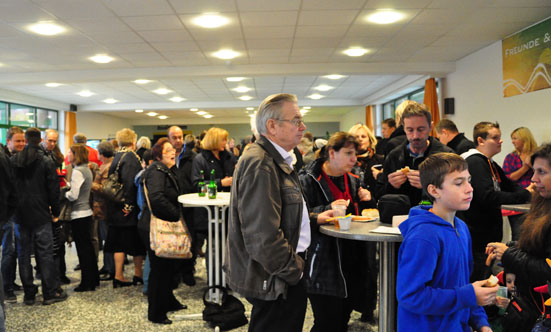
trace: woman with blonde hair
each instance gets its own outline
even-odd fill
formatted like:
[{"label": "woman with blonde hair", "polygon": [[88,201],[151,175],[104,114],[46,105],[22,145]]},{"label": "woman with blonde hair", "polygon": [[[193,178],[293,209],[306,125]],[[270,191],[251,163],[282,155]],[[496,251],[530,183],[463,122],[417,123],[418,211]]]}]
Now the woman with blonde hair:
[{"label": "woman with blonde hair", "polygon": [[[117,170],[119,174],[119,180],[123,187],[124,203],[110,202],[108,218],[109,227],[104,252],[114,252],[115,270],[115,276],[113,280],[113,288],[129,286],[135,284],[143,284],[142,264],[145,257],[146,251],[138,235],[137,227],[139,208],[137,204],[137,188],[134,184],[134,179],[137,173],[142,169],[139,158],[135,152],[137,135],[132,129],[124,128],[116,133],[116,138],[120,147],[113,160],[109,171],[109,175],[113,174]],[[133,281],[126,281],[123,272],[123,266],[125,254],[133,255],[134,261],[134,276]]]},{"label": "woman with blonde hair", "polygon": [[[507,155],[503,164],[503,170],[506,176],[523,188],[527,188],[531,184],[531,179],[534,174],[530,160],[531,155],[537,149],[537,144],[532,134],[528,128],[524,127],[518,127],[511,134],[512,143],[515,149],[515,150]],[[523,222],[523,216],[519,214],[507,215],[511,227],[512,235],[512,240],[518,240],[520,233],[520,228]]]},{"label": "woman with blonde hair", "polygon": [[141,136],[138,140],[136,145],[137,149],[136,152],[140,158],[141,161],[143,159],[143,155],[147,150],[151,149],[151,142],[149,138],[145,136]]},{"label": "woman with blonde hair", "polygon": [[349,131],[349,133],[355,136],[358,140],[360,144],[357,153],[357,164],[358,168],[355,170],[358,176],[360,174],[361,185],[375,194],[377,193],[377,182],[373,175],[372,168],[373,166],[382,164],[384,159],[382,156],[375,153],[375,149],[377,141],[373,133],[366,125],[360,124],[355,124]]}]

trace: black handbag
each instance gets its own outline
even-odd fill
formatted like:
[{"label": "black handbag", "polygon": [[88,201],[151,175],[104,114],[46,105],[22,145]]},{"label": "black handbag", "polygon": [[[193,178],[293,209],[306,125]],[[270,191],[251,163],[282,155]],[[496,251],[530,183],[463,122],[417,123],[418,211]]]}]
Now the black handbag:
[{"label": "black handbag", "polygon": [[[210,286],[205,291],[203,295],[203,300],[205,307],[202,314],[203,316],[203,320],[209,323],[212,328],[218,326],[221,331],[225,331],[237,328],[248,323],[248,321],[245,315],[245,308],[239,299],[229,294],[226,288],[221,286]],[[222,304],[208,302],[206,299],[210,289],[219,289],[222,293]]]},{"label": "black handbag", "polygon": [[411,206],[410,200],[408,196],[401,194],[386,194],[380,198],[377,206],[380,214],[380,223],[392,224],[392,217],[395,215],[408,215],[410,210]]},{"label": "black handbag", "polygon": [[121,157],[117,164],[115,171],[111,174],[108,177],[102,184],[102,193],[104,197],[108,200],[112,202],[119,203],[124,203],[125,199],[124,198],[123,184],[119,181],[119,170],[121,162],[127,153],[124,153]]}]

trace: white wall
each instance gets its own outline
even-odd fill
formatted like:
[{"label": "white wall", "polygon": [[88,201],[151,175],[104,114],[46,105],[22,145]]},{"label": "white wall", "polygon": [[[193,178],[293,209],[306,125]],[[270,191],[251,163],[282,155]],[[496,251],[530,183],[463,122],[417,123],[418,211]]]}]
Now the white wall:
[{"label": "white wall", "polygon": [[124,127],[132,128],[130,121],[116,117],[90,112],[77,112],[76,116],[77,118],[77,132],[81,132],[85,134],[88,139],[100,139],[115,138],[116,132]]},{"label": "white wall", "polygon": [[356,109],[350,111],[343,116],[340,122],[340,130],[343,131],[348,131],[351,127],[360,122],[361,123],[365,123],[365,107],[360,106]]},{"label": "white wall", "polygon": [[493,158],[501,165],[507,153],[513,150],[509,134],[517,127],[524,126],[531,130],[538,144],[545,142],[551,142],[551,132],[549,124],[551,117],[550,107],[551,103],[551,89],[547,89],[507,98],[503,97],[501,40],[456,62],[456,71],[446,77],[443,92],[445,98],[455,97],[455,114],[447,117],[455,122],[461,132],[465,132],[466,136],[472,139],[472,128],[478,121],[498,121],[500,125],[504,142],[501,153]]}]

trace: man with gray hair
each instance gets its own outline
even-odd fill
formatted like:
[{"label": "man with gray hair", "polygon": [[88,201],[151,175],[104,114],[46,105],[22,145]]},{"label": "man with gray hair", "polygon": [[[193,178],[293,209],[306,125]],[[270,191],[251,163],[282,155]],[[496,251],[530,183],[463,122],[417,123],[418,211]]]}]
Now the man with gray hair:
[{"label": "man with gray hair", "polygon": [[290,153],[299,143],[306,128],[297,104],[296,96],[289,94],[277,94],[268,97],[262,102],[256,115],[256,127],[260,137],[241,157],[234,172],[230,206],[230,212],[226,260],[224,268],[227,274],[228,283],[231,289],[246,297],[253,307],[248,331],[302,331],[307,301],[305,283],[303,274],[308,247],[310,243],[310,219],[324,221],[332,216],[332,210],[309,216],[297,174],[293,167]]},{"label": "man with gray hair", "polygon": [[[91,147],[87,145],[87,138],[85,134],[81,133],[76,133],[73,137],[73,143],[75,144],[79,143],[84,144],[86,148],[89,152],[89,163],[96,163],[100,167],[102,163],[99,159],[98,152],[94,149]],[[68,165],[70,164],[67,155],[65,159],[65,164]]]}]

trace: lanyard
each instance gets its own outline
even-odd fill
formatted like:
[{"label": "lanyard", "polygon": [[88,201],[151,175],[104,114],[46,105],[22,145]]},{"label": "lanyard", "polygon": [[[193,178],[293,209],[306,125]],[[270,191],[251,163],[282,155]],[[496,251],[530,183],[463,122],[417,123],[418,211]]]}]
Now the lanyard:
[{"label": "lanyard", "polygon": [[494,173],[494,168],[490,160],[491,159],[487,159],[487,160],[489,164],[492,175],[493,180],[498,183],[501,183],[501,180],[497,171],[497,169]]},{"label": "lanyard", "polygon": [[339,189],[322,169],[322,175],[328,184],[329,187],[332,194],[336,200],[339,199],[345,199],[352,200],[352,198],[349,192],[348,182],[348,178],[347,174],[344,174],[345,189],[344,193]]}]

